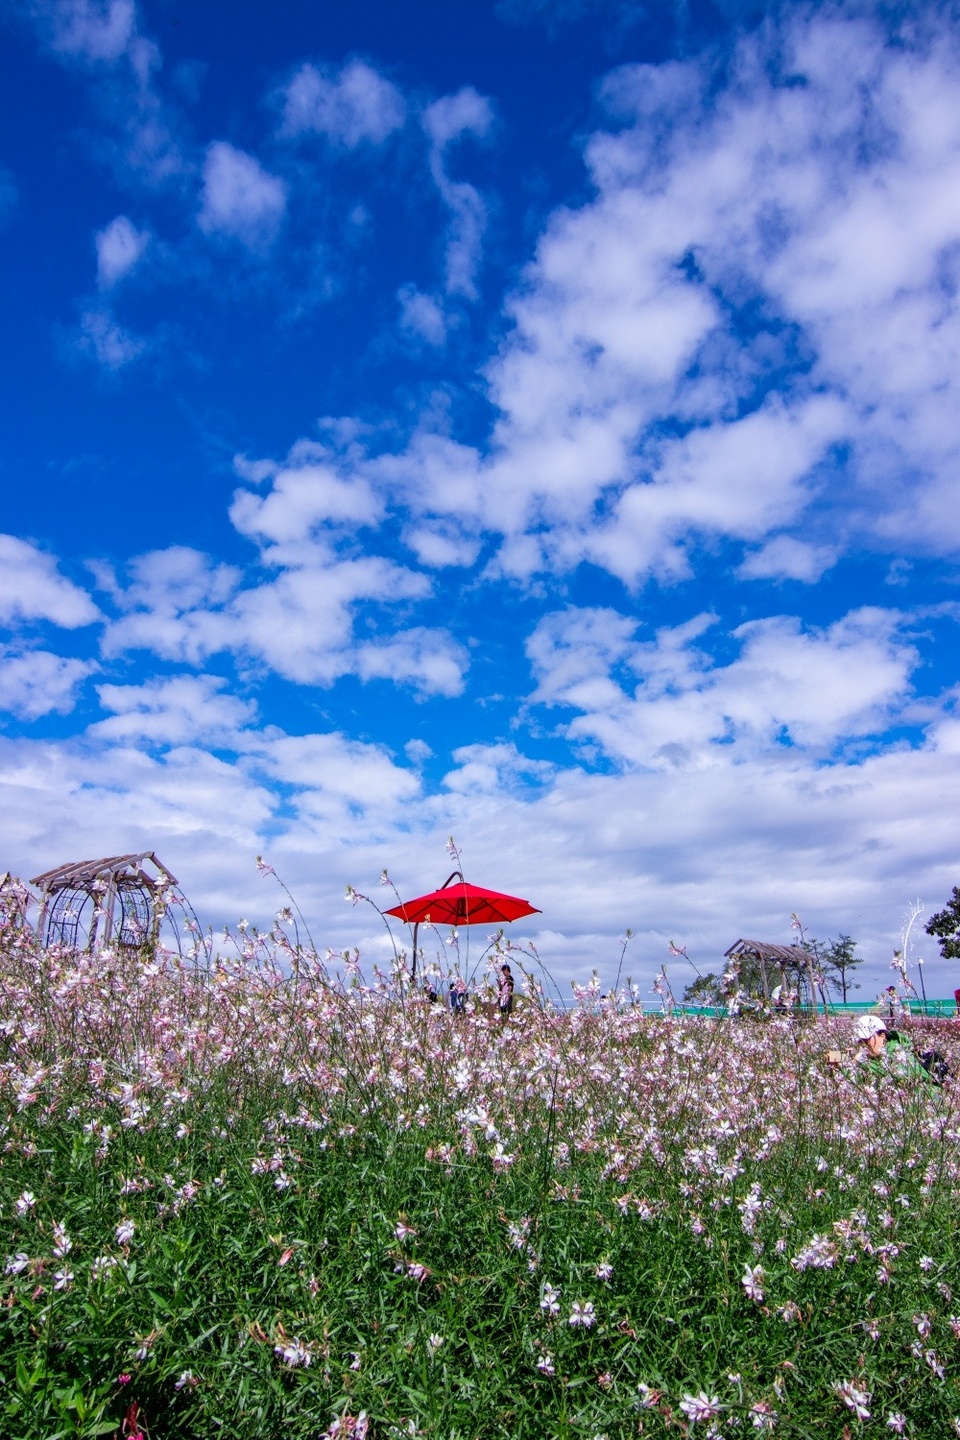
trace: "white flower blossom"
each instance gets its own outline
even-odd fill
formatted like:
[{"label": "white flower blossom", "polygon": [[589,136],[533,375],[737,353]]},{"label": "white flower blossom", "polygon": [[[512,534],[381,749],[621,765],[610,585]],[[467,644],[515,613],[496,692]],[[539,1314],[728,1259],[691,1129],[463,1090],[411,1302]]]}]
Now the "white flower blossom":
[{"label": "white flower blossom", "polygon": [[851,1381],[835,1382],[833,1389],[841,1400],[854,1414],[857,1419],[870,1419],[869,1405],[871,1400],[871,1392],[862,1386]]}]

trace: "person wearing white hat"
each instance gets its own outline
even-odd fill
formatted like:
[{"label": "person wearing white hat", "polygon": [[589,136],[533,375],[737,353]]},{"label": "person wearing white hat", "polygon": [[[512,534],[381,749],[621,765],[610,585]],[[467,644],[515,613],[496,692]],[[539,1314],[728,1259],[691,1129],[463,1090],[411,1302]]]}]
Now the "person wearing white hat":
[{"label": "person wearing white hat", "polygon": [[[853,1063],[867,1066],[873,1076],[891,1075],[901,1079],[914,1078],[930,1082],[931,1076],[908,1044],[904,1043],[896,1032],[890,1034],[884,1017],[874,1014],[867,1014],[856,1017],[851,1032],[858,1048]],[[844,1056],[839,1050],[830,1050],[827,1055],[827,1063],[836,1068],[844,1065]]]},{"label": "person wearing white hat", "polygon": [[868,1053],[873,1057],[878,1057],[883,1053],[888,1040],[888,1030],[884,1019],[877,1015],[861,1015],[856,1018],[853,1028],[853,1035],[856,1042],[865,1046]]},{"label": "person wearing white hat", "polygon": [[902,1042],[898,1035],[889,1033],[886,1022],[883,1017],[876,1015],[860,1015],[854,1022],[853,1035],[862,1052],[857,1058],[867,1063],[874,1074],[880,1074],[891,1071],[901,1077],[911,1077],[929,1080],[930,1076],[910,1047]]}]

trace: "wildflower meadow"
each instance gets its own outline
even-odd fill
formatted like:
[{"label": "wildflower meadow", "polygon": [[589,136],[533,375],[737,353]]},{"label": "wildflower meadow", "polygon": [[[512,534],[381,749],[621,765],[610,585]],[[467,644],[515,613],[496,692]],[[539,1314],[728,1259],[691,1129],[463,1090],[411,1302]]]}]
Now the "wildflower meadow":
[{"label": "wildflower meadow", "polygon": [[[834,1016],[720,1019],[645,1014],[627,991],[603,1000],[588,990],[567,1011],[549,1002],[536,967],[510,949],[524,1003],[504,1019],[472,999],[460,1015],[401,985],[397,974],[364,976],[358,955],[322,960],[283,916],[270,937],[242,931],[217,957],[41,950],[7,887],[0,939],[0,1434],[25,1440],[104,1436],[181,1440],[358,1437],[466,1437],[813,1436],[960,1435],[960,1272],[955,1224],[960,1130],[953,1079],[940,1086],[825,1060],[832,1046],[849,1052],[849,1022]],[[942,1022],[935,1041],[957,1072],[960,1039]]]}]

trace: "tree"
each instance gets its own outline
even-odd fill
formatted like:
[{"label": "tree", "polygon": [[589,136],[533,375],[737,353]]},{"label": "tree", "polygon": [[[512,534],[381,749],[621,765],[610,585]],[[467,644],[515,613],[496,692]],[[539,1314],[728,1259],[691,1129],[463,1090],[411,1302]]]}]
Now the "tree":
[{"label": "tree", "polygon": [[942,958],[948,959],[960,959],[960,888],[954,886],[951,897],[945,909],[933,915],[925,927],[926,933],[937,938]]},{"label": "tree", "polygon": [[827,987],[841,994],[842,1000],[846,1004],[849,989],[860,988],[859,984],[849,982],[848,975],[862,963],[864,957],[856,955],[856,942],[848,935],[841,934],[831,942],[812,942],[819,966],[824,976]]},{"label": "tree", "polygon": [[749,1008],[764,1004],[765,992],[761,965],[754,955],[745,953],[731,960],[727,970],[719,976],[712,973],[701,975],[684,991],[683,1002],[718,1007],[746,1002]]},{"label": "tree", "polygon": [[683,1003],[716,1007],[722,1007],[726,1002],[726,996],[723,979],[712,973],[700,976],[683,991]]}]

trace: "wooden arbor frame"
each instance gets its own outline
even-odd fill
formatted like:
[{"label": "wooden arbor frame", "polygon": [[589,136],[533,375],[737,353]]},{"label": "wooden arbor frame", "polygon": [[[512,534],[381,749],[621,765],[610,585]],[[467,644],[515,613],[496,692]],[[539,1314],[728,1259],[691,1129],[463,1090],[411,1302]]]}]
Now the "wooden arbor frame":
[{"label": "wooden arbor frame", "polygon": [[767,969],[767,963],[780,967],[787,964],[794,967],[806,969],[810,985],[811,1003],[816,1009],[816,991],[812,954],[800,946],[789,946],[740,938],[725,953],[725,958],[732,959],[749,956],[758,960],[766,1004],[770,1004],[770,991]]},{"label": "wooden arbor frame", "polygon": [[41,943],[94,952],[113,944],[125,951],[151,950],[156,944],[163,912],[161,897],[177,885],[176,879],[152,851],[64,864],[34,878],[30,883],[39,889],[39,913],[36,932]]}]

